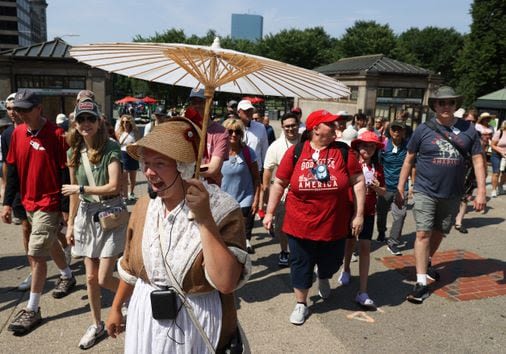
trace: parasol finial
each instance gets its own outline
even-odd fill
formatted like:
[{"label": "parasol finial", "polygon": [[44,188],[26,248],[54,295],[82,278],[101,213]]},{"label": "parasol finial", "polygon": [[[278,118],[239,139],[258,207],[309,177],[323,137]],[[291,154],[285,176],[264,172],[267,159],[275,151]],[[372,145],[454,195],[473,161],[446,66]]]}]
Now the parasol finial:
[{"label": "parasol finial", "polygon": [[220,38],[221,37],[215,37],[215,38],[211,46],[211,49],[221,49]]}]

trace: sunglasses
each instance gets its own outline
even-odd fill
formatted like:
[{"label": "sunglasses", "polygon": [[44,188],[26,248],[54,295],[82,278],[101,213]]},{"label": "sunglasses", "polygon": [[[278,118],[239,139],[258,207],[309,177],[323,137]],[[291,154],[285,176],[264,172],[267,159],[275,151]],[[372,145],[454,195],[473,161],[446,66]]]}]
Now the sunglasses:
[{"label": "sunglasses", "polygon": [[228,134],[231,136],[234,132],[237,135],[242,135],[242,130],[240,129],[228,129]]},{"label": "sunglasses", "polygon": [[437,105],[442,106],[440,107],[447,106],[455,106],[456,104],[456,100],[450,99],[448,100],[437,100]]},{"label": "sunglasses", "polygon": [[87,121],[91,123],[95,123],[96,122],[98,118],[96,116],[92,115],[78,115],[80,116],[76,117],[76,122],[79,124],[81,124]]},{"label": "sunglasses", "polygon": [[33,105],[31,108],[23,108],[15,107],[13,108],[15,112],[22,113],[27,113],[32,111],[34,107]]},{"label": "sunglasses", "polygon": [[295,129],[299,127],[298,126],[297,124],[293,124],[291,125],[287,125],[283,126],[283,129],[287,129],[287,130],[291,129]]}]

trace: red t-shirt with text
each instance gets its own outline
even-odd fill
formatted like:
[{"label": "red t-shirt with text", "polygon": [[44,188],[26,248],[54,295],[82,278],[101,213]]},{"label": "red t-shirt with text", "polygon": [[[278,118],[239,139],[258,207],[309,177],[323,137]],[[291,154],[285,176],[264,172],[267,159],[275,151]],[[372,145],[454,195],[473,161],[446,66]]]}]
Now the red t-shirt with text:
[{"label": "red t-shirt with text", "polygon": [[29,212],[33,212],[38,210],[45,211],[60,211],[61,169],[65,167],[66,161],[66,151],[68,147],[64,138],[64,130],[58,127],[50,121],[47,121],[37,134],[32,135],[28,132],[26,124],[22,124],[16,127],[12,135],[11,143],[7,157],[7,163],[12,164],[16,166],[20,182],[20,192],[22,205]]},{"label": "red t-shirt with text", "polygon": [[[366,193],[364,211],[364,216],[368,216],[375,215],[376,213],[377,193],[370,187],[366,185]],[[365,175],[365,168],[370,173],[379,181],[380,187],[385,187],[385,181],[383,169],[382,164],[368,165],[362,164],[362,170]]]},{"label": "red t-shirt with text", "polygon": [[305,141],[298,162],[293,167],[293,157],[295,145],[289,148],[282,159],[275,177],[291,182],[286,201],[286,212],[282,231],[295,237],[317,241],[332,241],[347,237],[352,206],[349,201],[349,176],[360,174],[362,170],[355,154],[349,152],[346,167],[339,147],[320,150],[317,164],[327,164],[330,177],[329,182],[319,182],[311,171],[315,164],[312,158],[314,151],[309,143]]}]

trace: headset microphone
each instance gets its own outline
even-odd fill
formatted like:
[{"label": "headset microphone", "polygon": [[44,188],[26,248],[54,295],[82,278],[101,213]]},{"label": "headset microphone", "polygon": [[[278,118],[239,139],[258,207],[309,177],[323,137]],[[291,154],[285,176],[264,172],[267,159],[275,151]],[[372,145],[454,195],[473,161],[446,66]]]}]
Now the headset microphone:
[{"label": "headset microphone", "polygon": [[166,187],[160,190],[156,191],[156,192],[151,189],[149,192],[149,195],[151,199],[155,199],[159,194],[171,188],[175,183],[180,176],[179,171],[178,173],[170,184]]}]

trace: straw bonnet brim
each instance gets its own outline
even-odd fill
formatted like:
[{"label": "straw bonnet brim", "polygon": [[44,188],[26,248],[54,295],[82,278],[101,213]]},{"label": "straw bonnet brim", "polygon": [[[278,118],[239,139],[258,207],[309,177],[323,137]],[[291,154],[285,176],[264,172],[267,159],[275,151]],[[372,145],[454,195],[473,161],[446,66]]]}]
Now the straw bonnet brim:
[{"label": "straw bonnet brim", "polygon": [[155,127],[150,133],[133,144],[127,146],[127,151],[130,156],[137,160],[141,160],[143,148],[152,150],[177,161],[189,163],[196,161],[199,145],[201,133],[200,129],[188,119],[180,117],[176,117]]}]

